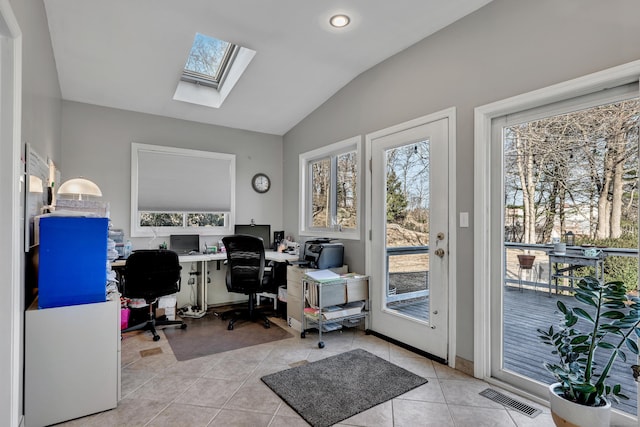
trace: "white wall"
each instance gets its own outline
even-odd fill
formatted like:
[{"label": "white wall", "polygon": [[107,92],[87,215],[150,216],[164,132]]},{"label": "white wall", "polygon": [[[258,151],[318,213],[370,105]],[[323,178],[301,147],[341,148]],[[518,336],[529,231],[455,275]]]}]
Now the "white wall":
[{"label": "white wall", "polygon": [[57,164],[60,160],[60,141],[62,101],[56,66],[51,43],[45,9],[42,1],[20,1],[12,0],[12,5],[23,34],[23,86],[22,101],[23,105],[22,124],[22,140],[31,144],[33,148],[43,157],[52,159]]},{"label": "white wall", "polygon": [[[640,59],[639,30],[640,3],[636,0],[615,0],[604,2],[597,0],[495,0],[486,6],[360,75],[284,136],[284,163],[288,169],[297,163],[299,153],[356,135],[368,133],[453,106],[457,107],[457,204],[459,211],[473,212],[473,109],[478,106],[635,60]],[[457,258],[457,355],[468,360],[473,360],[473,227],[457,229]],[[348,244],[348,264],[358,269],[364,266],[365,244],[362,240]],[[298,206],[298,184],[295,179],[284,182],[285,205]],[[285,224],[298,224],[296,210],[284,210]]]},{"label": "white wall", "polygon": [[[60,149],[61,101],[60,91],[43,1],[23,1],[11,0],[10,4],[21,31],[22,57],[22,114],[21,141],[30,143],[37,152],[44,157],[59,160]],[[7,327],[1,329],[0,339],[3,344],[3,354],[14,354],[15,348],[6,332],[18,334],[20,341],[17,351],[17,368],[4,357],[0,357],[0,369],[2,376],[0,396],[6,397],[6,393],[16,393],[15,400],[0,398],[0,425],[12,426],[18,424],[13,415],[22,414],[23,354],[23,344],[24,332],[23,315],[25,296],[24,271],[24,256],[19,256],[19,265],[12,266],[22,273],[20,279],[16,284],[12,281],[3,284],[19,295],[19,307],[14,307],[10,299],[2,298],[0,323]],[[19,388],[17,392],[12,388],[13,384],[8,379],[13,368],[13,374],[19,376]],[[11,144],[11,140],[2,138],[2,153]],[[10,198],[3,188],[0,198],[10,204]],[[17,326],[10,322],[12,318],[21,319]],[[11,225],[16,229],[21,229],[22,225],[18,222]],[[17,176],[12,180],[17,184],[21,176]],[[20,164],[20,157],[12,160]],[[12,402],[17,402],[17,407],[11,407]],[[9,326],[15,327],[13,331],[8,331]],[[3,167],[12,162],[5,163],[3,158]],[[3,251],[4,258],[9,256]]]},{"label": "white wall", "polygon": [[[259,224],[271,224],[273,230],[283,229],[283,196],[282,137],[234,129],[73,102],[65,101],[63,105],[62,148],[62,161],[60,165],[64,180],[76,176],[83,176],[96,182],[102,190],[103,200],[109,202],[113,227],[124,229],[125,235],[129,237],[130,215],[131,142],[135,142],[236,154],[236,222],[247,224],[253,219]],[[251,179],[256,172],[264,172],[271,178],[272,184],[271,190],[265,194],[257,194],[251,187]],[[147,248],[148,238],[132,239],[134,249]],[[216,185],[215,171],[211,172],[211,185]],[[155,241],[154,246],[163,241]],[[211,242],[218,241],[212,237]]]}]

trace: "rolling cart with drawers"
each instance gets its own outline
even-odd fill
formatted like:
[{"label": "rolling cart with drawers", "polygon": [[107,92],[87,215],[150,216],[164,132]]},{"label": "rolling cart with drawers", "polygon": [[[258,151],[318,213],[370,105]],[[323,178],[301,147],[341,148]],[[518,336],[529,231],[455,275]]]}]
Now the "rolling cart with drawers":
[{"label": "rolling cart with drawers", "polygon": [[318,347],[323,349],[325,345],[322,339],[323,332],[328,332],[346,327],[360,326],[366,319],[369,313],[369,281],[367,276],[350,273],[343,275],[338,275],[330,272],[324,275],[322,270],[318,274],[308,273],[303,276],[302,282],[303,308],[301,316],[302,322],[301,338],[305,338],[308,331],[312,329],[318,329]]}]

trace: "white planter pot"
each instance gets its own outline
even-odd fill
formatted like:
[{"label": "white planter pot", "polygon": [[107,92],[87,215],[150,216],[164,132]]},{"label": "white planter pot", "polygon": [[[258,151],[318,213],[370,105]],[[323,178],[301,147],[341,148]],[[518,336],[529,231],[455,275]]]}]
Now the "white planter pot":
[{"label": "white planter pot", "polygon": [[610,425],[611,405],[609,401],[606,406],[594,407],[576,404],[559,396],[556,392],[557,387],[559,392],[560,382],[549,385],[549,396],[552,415],[555,425],[559,427],[607,427]]}]

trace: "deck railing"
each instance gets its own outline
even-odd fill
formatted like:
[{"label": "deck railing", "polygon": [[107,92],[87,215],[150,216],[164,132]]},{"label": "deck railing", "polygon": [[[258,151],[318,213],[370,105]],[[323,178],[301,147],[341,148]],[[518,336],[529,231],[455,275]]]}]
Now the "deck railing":
[{"label": "deck railing", "polygon": [[[530,286],[535,288],[539,286],[549,287],[549,270],[551,267],[549,263],[548,253],[553,250],[553,244],[530,244],[510,242],[505,242],[504,271],[505,272],[504,281],[505,285],[519,285]],[[523,274],[522,281],[518,276],[518,267],[517,260],[513,266],[513,270],[510,270],[508,251],[515,251],[532,252],[537,256],[542,256],[542,263],[537,258],[534,267],[535,275],[535,280],[531,280],[531,277]],[[605,257],[638,257],[638,250],[630,248],[597,248],[602,251]],[[567,251],[585,249],[579,245],[574,247],[567,247]],[[571,286],[559,286],[558,289],[567,290],[571,290]]]},{"label": "deck railing", "polygon": [[[412,299],[428,297],[429,293],[428,286],[428,269],[425,268],[424,272],[425,272],[426,281],[424,290],[410,292],[396,293],[395,289],[387,288],[387,303],[404,301]],[[428,254],[429,250],[429,245],[423,246],[386,247],[386,257],[387,273],[389,270],[389,257],[394,256],[411,255]],[[388,276],[387,283],[390,283]]]}]

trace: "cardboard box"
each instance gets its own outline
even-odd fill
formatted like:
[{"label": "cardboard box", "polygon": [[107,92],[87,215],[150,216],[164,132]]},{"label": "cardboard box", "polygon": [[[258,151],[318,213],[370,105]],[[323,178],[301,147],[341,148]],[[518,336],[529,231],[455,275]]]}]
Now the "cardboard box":
[{"label": "cardboard box", "polygon": [[164,308],[165,313],[167,320],[168,320],[172,321],[176,319],[176,308],[175,306],[173,307],[168,307]]},{"label": "cardboard box", "polygon": [[368,300],[368,278],[364,276],[357,276],[357,275],[347,279],[346,284],[346,302],[351,302],[364,300]]},{"label": "cardboard box", "polygon": [[175,294],[171,295],[169,295],[160,297],[158,300],[158,308],[162,308],[175,307],[177,302],[177,298]]},{"label": "cardboard box", "polygon": [[313,281],[308,281],[308,294],[306,295],[309,305],[317,308],[321,302],[323,307],[338,305],[346,303],[346,286],[344,281],[329,283],[325,283],[321,284]]}]

